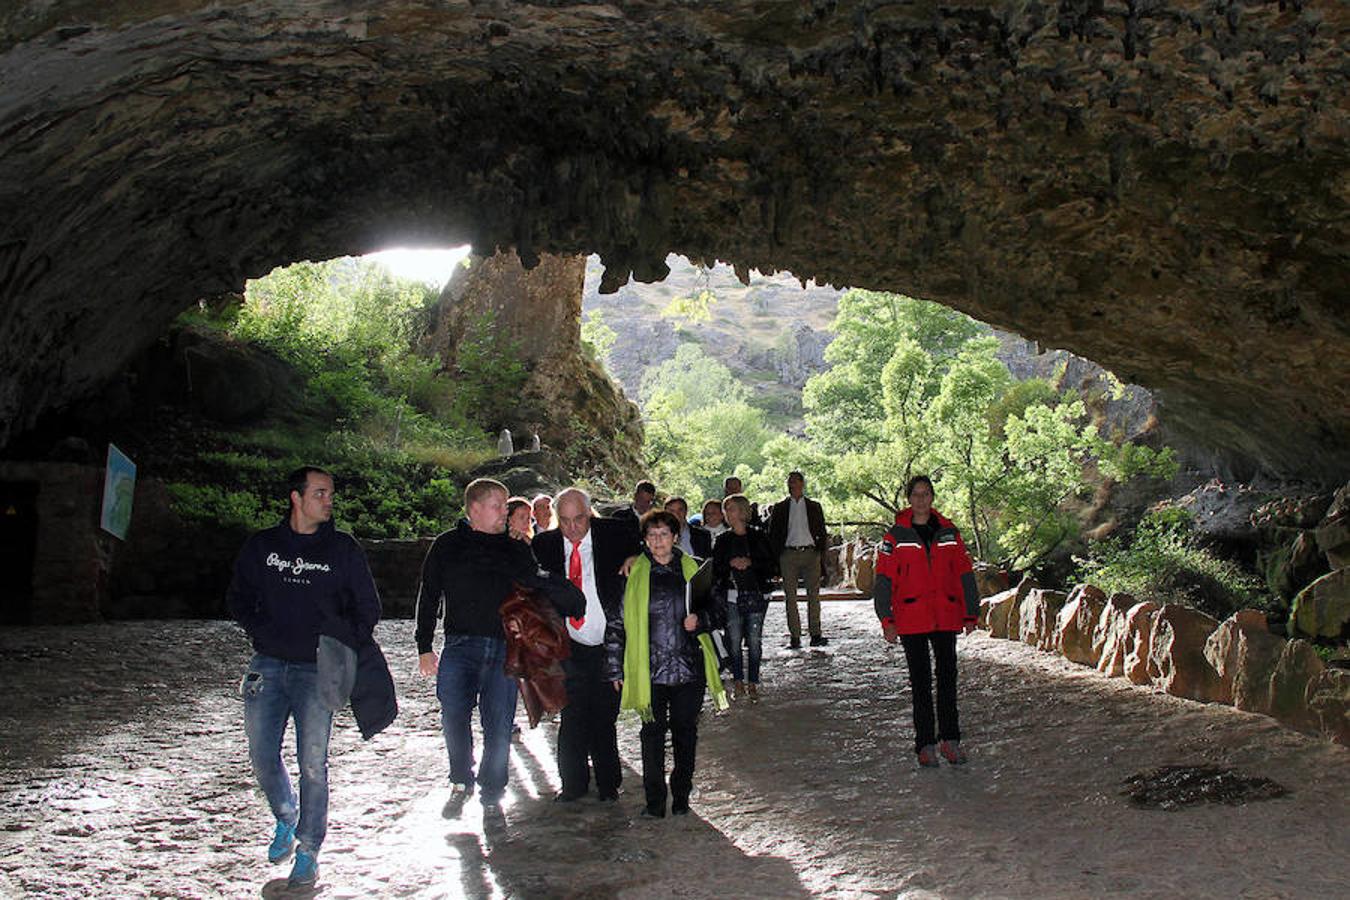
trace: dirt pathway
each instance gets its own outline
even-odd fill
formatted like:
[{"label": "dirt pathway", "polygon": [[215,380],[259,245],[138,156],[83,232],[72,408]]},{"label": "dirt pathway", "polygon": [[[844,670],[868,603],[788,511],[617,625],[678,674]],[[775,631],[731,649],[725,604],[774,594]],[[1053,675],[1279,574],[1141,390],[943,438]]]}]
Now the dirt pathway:
[{"label": "dirt pathway", "polygon": [[[550,803],[557,784],[551,723],[524,734],[514,747],[505,825],[484,822],[475,802],[455,821],[441,819],[446,765],[432,686],[415,677],[410,622],[384,623],[378,634],[396,671],[403,713],[390,731],[366,744],[343,717],[332,741],[330,827],[317,894],[326,898],[419,897],[731,898],[852,897],[1345,897],[1345,860],[1350,850],[1350,750],[1284,730],[1268,719],[1156,695],[1009,642],[977,636],[961,640],[962,714],[972,765],[919,771],[912,765],[902,654],[881,642],[867,604],[835,603],[825,609],[832,644],[823,652],[767,651],[763,702],[702,719],[693,816],[659,821],[639,820],[640,777],[629,768],[620,805]],[[309,897],[285,890],[285,870],[260,861],[271,822],[248,770],[235,687],[248,651],[242,636],[226,623],[158,622],[0,632],[0,897]],[[1138,771],[1171,763],[1212,763],[1275,779],[1292,791],[1287,798],[1239,806],[1198,807],[1169,812],[1131,808],[1119,794],[1121,780]],[[629,766],[638,764],[636,724],[621,720],[621,749]],[[779,606],[765,627],[775,646],[784,624]]]}]

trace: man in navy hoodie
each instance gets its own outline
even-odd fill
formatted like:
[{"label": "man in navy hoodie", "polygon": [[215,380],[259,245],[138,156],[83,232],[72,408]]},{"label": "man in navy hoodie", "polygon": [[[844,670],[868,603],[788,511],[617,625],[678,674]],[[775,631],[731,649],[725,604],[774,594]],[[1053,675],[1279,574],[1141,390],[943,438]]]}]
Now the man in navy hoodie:
[{"label": "man in navy hoodie", "polygon": [[[268,852],[269,862],[282,862],[296,850],[289,881],[294,885],[313,885],[318,875],[317,856],[326,832],[328,799],[327,756],[333,713],[320,702],[317,684],[317,651],[320,634],[332,636],[352,648],[370,641],[382,608],[364,552],[350,534],[335,530],[332,521],[333,477],[315,467],[302,467],[289,475],[290,513],[284,521],[249,537],[238,557],[228,595],[229,611],[248,633],[255,651],[241,685],[251,766],[277,823]],[[298,805],[281,753],[287,721],[294,719],[300,780]]]}]

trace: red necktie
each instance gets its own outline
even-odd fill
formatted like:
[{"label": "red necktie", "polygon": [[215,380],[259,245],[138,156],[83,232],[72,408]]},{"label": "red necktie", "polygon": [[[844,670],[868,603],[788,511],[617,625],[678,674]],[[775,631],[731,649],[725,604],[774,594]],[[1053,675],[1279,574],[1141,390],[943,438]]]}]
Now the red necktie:
[{"label": "red necktie", "polygon": [[[583,582],[582,563],[579,544],[573,544],[568,570],[568,578],[579,590],[583,590]],[[585,620],[584,615],[580,617],[569,617],[569,622],[575,630],[580,630]]]}]

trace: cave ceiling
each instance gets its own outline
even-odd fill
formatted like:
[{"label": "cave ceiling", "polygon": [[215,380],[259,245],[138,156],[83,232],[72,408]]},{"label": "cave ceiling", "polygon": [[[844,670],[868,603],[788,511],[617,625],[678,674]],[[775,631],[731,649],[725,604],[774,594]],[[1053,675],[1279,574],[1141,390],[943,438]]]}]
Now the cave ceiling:
[{"label": "cave ceiling", "polygon": [[608,286],[663,277],[666,253],[931,298],[1054,347],[1071,349],[1158,393],[1168,424],[1277,473],[1342,475],[1350,458],[1350,280],[1347,276],[1350,184],[1350,3],[1150,0],[1058,2],[857,2],[818,0],[593,3],[113,0],[20,0],[0,7],[0,443],[97,386],[197,298],[233,290],[276,265],[409,244],[516,248],[527,263],[542,253],[600,253]]}]

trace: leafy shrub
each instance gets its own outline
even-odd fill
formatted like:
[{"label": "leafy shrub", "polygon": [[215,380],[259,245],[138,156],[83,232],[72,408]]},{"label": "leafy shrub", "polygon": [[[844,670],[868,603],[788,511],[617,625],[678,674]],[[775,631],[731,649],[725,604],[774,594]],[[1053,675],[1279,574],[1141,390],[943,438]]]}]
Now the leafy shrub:
[{"label": "leafy shrub", "polygon": [[1173,507],[1162,507],[1146,515],[1129,539],[1111,538],[1096,546],[1089,556],[1074,558],[1079,567],[1079,581],[1092,583],[1108,593],[1125,592],[1140,600],[1187,604],[1222,620],[1242,607],[1272,609],[1272,598],[1264,593],[1258,580],[1244,572],[1238,564],[1221,558],[1205,547],[1192,529],[1189,515],[1183,510]]},{"label": "leafy shrub", "polygon": [[214,485],[197,485],[179,482],[167,484],[173,510],[189,521],[231,528],[236,527],[252,530],[268,527],[278,522],[286,509],[281,501],[250,490],[232,490]]}]

